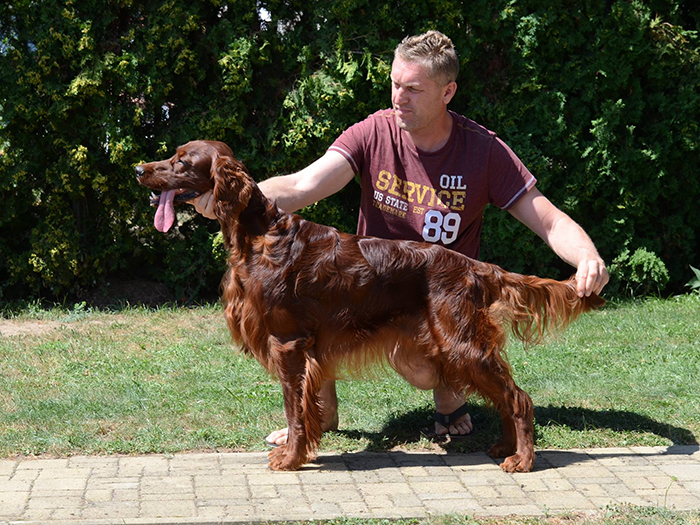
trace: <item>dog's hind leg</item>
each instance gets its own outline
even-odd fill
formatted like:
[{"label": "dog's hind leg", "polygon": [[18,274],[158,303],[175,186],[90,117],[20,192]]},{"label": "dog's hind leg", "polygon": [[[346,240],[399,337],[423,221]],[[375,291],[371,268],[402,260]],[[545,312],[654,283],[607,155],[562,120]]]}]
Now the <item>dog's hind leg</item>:
[{"label": "dog's hind leg", "polygon": [[501,417],[503,436],[502,440],[495,444],[488,453],[493,457],[505,458],[504,462],[500,465],[503,470],[509,472],[527,472],[531,470],[534,462],[533,404],[531,398],[515,384],[508,368],[499,357],[498,362],[491,360],[481,363],[481,369],[477,368],[476,373],[472,377],[472,388],[493,402]]},{"label": "dog's hind leg", "polygon": [[502,356],[502,349],[506,339],[502,328],[489,320],[487,316],[482,316],[477,320],[480,329],[465,341],[452,348],[450,352],[450,366],[443,366],[443,373],[447,382],[456,390],[467,387],[470,392],[476,391],[494,404],[501,417],[503,438],[491,448],[489,454],[494,457],[506,457],[500,468],[509,472],[526,472],[531,470],[534,462],[533,404],[529,396],[515,384],[508,364]]},{"label": "dog's hind leg", "polygon": [[[515,385],[511,377],[503,398],[503,406],[499,409],[504,430],[504,436],[502,441],[494,445],[489,452],[492,457],[505,459],[500,465],[503,470],[509,472],[528,472],[532,469],[534,462],[533,404],[529,395]],[[510,431],[505,430],[510,427]]]},{"label": "dog's hind leg", "polygon": [[320,423],[320,405],[318,395],[323,379],[321,370],[313,356],[313,338],[306,337],[287,341],[271,338],[270,343],[276,371],[282,385],[286,418],[288,427],[288,443],[274,449],[269,454],[270,468],[274,470],[296,470],[309,461],[319,443],[321,434]]}]

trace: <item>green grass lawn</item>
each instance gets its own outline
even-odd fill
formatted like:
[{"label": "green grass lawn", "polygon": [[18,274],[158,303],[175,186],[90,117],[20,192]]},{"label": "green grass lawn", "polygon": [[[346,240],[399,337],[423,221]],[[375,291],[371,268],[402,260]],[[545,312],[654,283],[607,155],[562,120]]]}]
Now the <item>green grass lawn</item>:
[{"label": "green grass lawn", "polygon": [[586,513],[578,513],[539,517],[518,517],[514,516],[487,518],[477,518],[469,516],[438,516],[425,519],[402,519],[398,520],[360,519],[339,519],[320,522],[302,522],[298,525],[322,524],[327,525],[696,525],[700,524],[700,512],[695,511],[687,512],[679,512],[664,508],[641,507],[629,505],[608,507],[592,514]]},{"label": "green grass lawn", "polygon": [[[77,308],[44,310],[34,307],[4,312],[0,325],[0,401],[0,457],[22,454],[70,454],[171,452],[196,449],[264,450],[263,437],[271,430],[285,425],[280,386],[252,359],[243,357],[231,344],[219,306],[149,309],[127,308],[113,313]],[[601,311],[584,316],[563,335],[527,350],[513,341],[507,351],[517,383],[532,396],[535,406],[536,448],[554,448],[687,444],[700,441],[700,294],[663,300],[653,299],[608,305]],[[338,388],[340,403],[340,431],[325,435],[322,450],[384,450],[398,447],[417,449],[439,446],[421,437],[420,430],[429,424],[432,407],[431,393],[414,389],[391,371],[380,371],[373,379],[340,382]],[[473,398],[471,411],[478,431],[462,445],[447,445],[462,451],[486,450],[500,435],[499,417],[479,399]]]}]

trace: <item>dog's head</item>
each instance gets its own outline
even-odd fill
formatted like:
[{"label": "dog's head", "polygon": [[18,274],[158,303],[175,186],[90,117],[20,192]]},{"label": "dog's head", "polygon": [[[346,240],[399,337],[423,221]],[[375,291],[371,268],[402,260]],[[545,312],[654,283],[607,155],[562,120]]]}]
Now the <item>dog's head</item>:
[{"label": "dog's head", "polygon": [[135,169],[139,183],[155,191],[161,191],[160,195],[152,195],[151,204],[156,207],[155,226],[159,231],[167,232],[175,220],[174,204],[187,202],[210,190],[214,190],[224,164],[233,164],[245,171],[241,164],[234,158],[232,150],[223,142],[198,140],[189,142],[177,148],[175,155],[165,160],[138,165]]}]

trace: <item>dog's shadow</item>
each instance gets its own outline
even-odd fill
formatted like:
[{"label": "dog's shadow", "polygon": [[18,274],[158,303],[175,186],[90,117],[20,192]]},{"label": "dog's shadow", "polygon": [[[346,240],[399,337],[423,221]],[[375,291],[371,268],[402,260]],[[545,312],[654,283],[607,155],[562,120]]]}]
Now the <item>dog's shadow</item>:
[{"label": "dog's shadow", "polygon": [[[592,432],[630,434],[651,434],[665,440],[669,440],[675,445],[698,445],[698,440],[690,430],[655,420],[633,412],[621,410],[595,410],[577,407],[549,406],[535,406],[535,446],[540,441],[544,441],[543,434],[558,427],[573,433],[583,433]],[[422,429],[433,427],[430,408],[411,410],[390,419],[379,432],[374,432],[356,429],[338,430],[339,435],[366,443],[366,451],[386,451],[419,442],[425,435]],[[475,429],[469,437],[457,439],[438,438],[432,435],[428,438],[432,443],[449,451],[468,453],[487,451],[501,436],[500,419],[495,411],[485,406],[472,404],[469,409]]]},{"label": "dog's shadow", "polygon": [[[390,419],[378,433],[361,430],[339,430],[335,434],[366,443],[364,451],[327,457],[320,456],[317,461],[324,470],[372,470],[410,465],[423,466],[442,465],[441,455],[430,452],[408,454],[402,451],[425,437],[420,429],[432,426],[431,410],[426,408],[411,411]],[[634,434],[650,434],[673,442],[666,453],[673,454],[677,448],[686,455],[688,445],[698,446],[698,441],[691,431],[649,418],[633,412],[620,410],[597,410],[549,405],[545,407],[535,407],[535,444],[546,441],[542,435],[554,427],[560,427],[574,433],[579,432]],[[433,447],[438,446],[449,452],[478,454],[453,456],[450,461],[453,466],[462,462],[466,465],[485,463],[498,464],[484,453],[501,437],[500,420],[496,412],[484,406],[471,405],[469,410],[476,430],[469,436],[458,440],[430,438]],[[561,466],[581,460],[582,454],[575,451],[563,451],[557,457],[557,464]],[[552,466],[538,455],[533,470],[548,469]],[[367,456],[365,452],[387,452],[389,453]],[[580,441],[585,444],[585,438]]]}]

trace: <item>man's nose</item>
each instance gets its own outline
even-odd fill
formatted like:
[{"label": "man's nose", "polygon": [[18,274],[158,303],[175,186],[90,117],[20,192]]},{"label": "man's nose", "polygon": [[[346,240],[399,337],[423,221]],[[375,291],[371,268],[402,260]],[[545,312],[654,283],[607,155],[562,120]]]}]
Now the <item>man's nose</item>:
[{"label": "man's nose", "polygon": [[398,103],[402,103],[406,102],[406,90],[400,87],[398,88],[394,88],[394,102],[398,104]]}]

